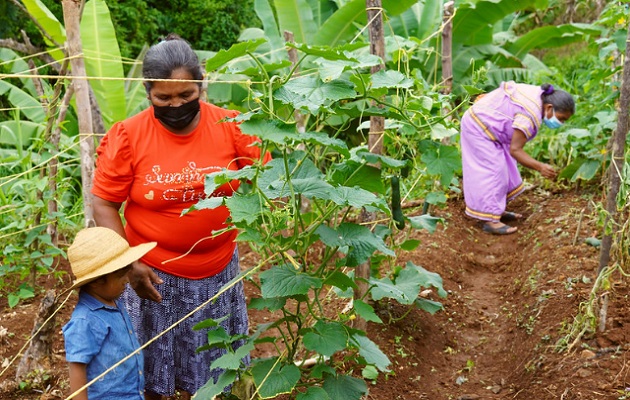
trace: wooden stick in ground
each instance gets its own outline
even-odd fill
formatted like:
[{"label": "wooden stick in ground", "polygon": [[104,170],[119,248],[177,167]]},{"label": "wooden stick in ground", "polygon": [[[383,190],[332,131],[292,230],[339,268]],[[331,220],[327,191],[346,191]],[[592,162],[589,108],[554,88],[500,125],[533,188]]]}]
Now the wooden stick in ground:
[{"label": "wooden stick in ground", "polygon": [[68,54],[71,59],[71,66],[76,97],[77,113],[79,125],[81,164],[82,190],[84,205],[85,227],[94,225],[93,198],[91,191],[94,172],[94,160],[95,150],[90,99],[89,86],[86,76],[86,70],[82,55],[83,55],[80,37],[80,20],[83,2],[74,0],[62,0],[64,19],[67,36],[67,42]]},{"label": "wooden stick in ground", "polygon": [[[614,231],[617,224],[617,196],[619,192],[621,181],[621,174],[625,161],[625,145],[629,127],[630,87],[630,44],[626,48],[626,55],[624,63],[618,115],[618,120],[612,144],[612,159],[608,171],[609,189],[607,195],[606,207],[607,215],[604,225],[604,230],[600,252],[599,267],[598,274],[610,263],[610,252],[612,244]],[[627,43],[630,43],[630,30],[628,30]],[[613,227],[612,232],[607,234],[609,225]]]},{"label": "wooden stick in ground", "polygon": [[[31,335],[33,338],[28,348],[22,357],[16,371],[16,381],[21,382],[32,371],[49,369],[49,365],[52,354],[52,344],[55,333],[55,319],[50,317],[54,314],[56,301],[55,300],[56,294],[54,290],[48,290],[41,302]],[[42,326],[47,319],[46,325]]]},{"label": "wooden stick in ground", "polygon": [[[366,7],[368,22],[368,29],[370,41],[370,53],[379,56],[383,61],[385,52],[383,26],[382,5],[381,0],[366,0]],[[384,126],[384,118],[371,116],[370,119],[370,127],[368,145],[370,152],[377,154],[382,154]],[[357,266],[355,273],[355,279],[357,286],[353,298],[365,300],[369,288],[370,268],[369,261]],[[354,327],[365,331],[367,327],[367,321],[361,318],[357,318],[354,322]],[[363,210],[361,214],[361,220],[364,222],[370,222],[376,219],[374,215]],[[371,73],[374,74],[385,68],[384,64],[382,63],[371,68]]]}]

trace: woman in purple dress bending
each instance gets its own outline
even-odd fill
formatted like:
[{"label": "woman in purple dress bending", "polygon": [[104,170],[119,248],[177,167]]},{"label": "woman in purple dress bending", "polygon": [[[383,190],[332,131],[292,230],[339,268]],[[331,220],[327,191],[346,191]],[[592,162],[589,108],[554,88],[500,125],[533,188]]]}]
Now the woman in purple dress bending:
[{"label": "woman in purple dress bending", "polygon": [[482,228],[485,232],[502,235],[514,233],[517,229],[502,222],[520,219],[522,215],[506,211],[507,202],[523,192],[523,182],[516,163],[537,171],[544,177],[550,179],[556,178],[558,172],[550,165],[537,161],[524,151],[524,145],[536,136],[541,122],[553,129],[560,127],[575,111],[575,103],[573,97],[565,91],[556,89],[550,84],[540,86],[521,84],[511,81],[502,83],[498,88],[478,99],[464,114],[461,125],[461,147],[463,166],[463,184],[467,215],[485,222]]}]

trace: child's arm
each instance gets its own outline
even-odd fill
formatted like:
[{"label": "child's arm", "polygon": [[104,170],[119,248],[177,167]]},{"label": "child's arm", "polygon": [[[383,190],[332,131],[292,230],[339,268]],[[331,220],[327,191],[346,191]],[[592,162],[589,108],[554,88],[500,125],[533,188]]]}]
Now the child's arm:
[{"label": "child's arm", "polygon": [[[74,362],[69,362],[69,371],[70,387],[72,394],[78,390],[88,383],[87,380],[86,364]],[[88,400],[87,389],[85,389],[72,399],[79,400]]]}]

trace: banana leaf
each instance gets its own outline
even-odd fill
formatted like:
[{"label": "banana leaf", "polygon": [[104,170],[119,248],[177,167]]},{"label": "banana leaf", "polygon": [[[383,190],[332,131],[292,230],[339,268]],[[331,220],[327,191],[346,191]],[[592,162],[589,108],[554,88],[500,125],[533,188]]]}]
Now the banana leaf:
[{"label": "banana leaf", "polygon": [[274,0],[274,4],[280,33],[286,31],[292,32],[297,43],[309,43],[311,39],[315,36],[317,29],[313,16],[312,10],[309,6],[307,0]]},{"label": "banana leaf", "polygon": [[94,92],[107,129],[115,122],[123,120],[127,117],[127,110],[125,92],[124,75],[120,52],[109,10],[104,0],[90,0],[85,4],[81,21],[81,38],[85,59],[86,74],[90,77],[106,79],[91,79],[90,84]]}]

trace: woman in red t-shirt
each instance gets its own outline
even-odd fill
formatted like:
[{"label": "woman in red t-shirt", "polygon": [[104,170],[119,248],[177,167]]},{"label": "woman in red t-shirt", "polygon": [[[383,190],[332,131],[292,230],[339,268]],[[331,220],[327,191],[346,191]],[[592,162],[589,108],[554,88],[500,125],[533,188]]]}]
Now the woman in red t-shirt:
[{"label": "woman in red t-shirt", "polygon": [[[166,39],[150,48],[143,62],[143,74],[151,107],[113,126],[103,139],[97,151],[98,156],[92,192],[94,196],[94,214],[97,225],[111,228],[127,239],[131,246],[156,241],[158,246],[134,265],[129,275],[133,290],[127,290],[124,298],[141,343],[147,342],[212,297],[240,271],[234,229],[214,234],[225,229],[229,211],[225,206],[210,210],[193,211],[181,217],[182,212],[207,196],[204,192],[204,175],[224,168],[236,170],[259,160],[265,162],[271,158],[267,153],[262,158],[257,138],[243,134],[235,123],[220,121],[237,113],[200,101],[202,74],[198,58],[188,43],[176,35],[169,35]],[[222,371],[209,369],[211,362],[225,353],[217,348],[196,354],[197,347],[207,344],[207,332],[191,330],[196,323],[211,318],[216,319],[228,316],[221,324],[230,335],[247,334],[248,324],[246,305],[242,284],[238,284],[222,294],[218,300],[178,325],[145,349],[146,400],[175,395],[176,390],[192,395],[211,378],[215,379]],[[239,184],[235,181],[218,188],[211,196],[230,196]],[[124,227],[119,211],[124,202]]]}]

